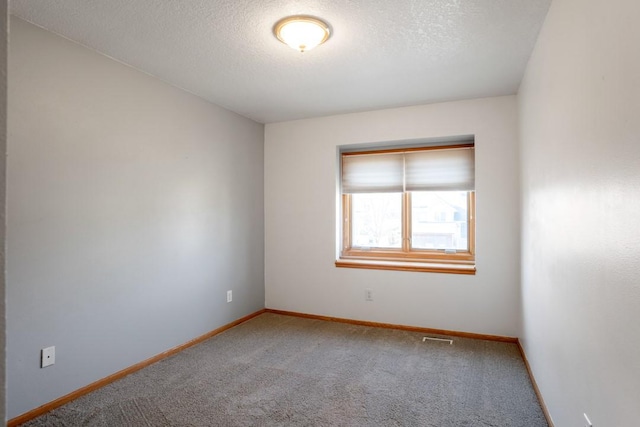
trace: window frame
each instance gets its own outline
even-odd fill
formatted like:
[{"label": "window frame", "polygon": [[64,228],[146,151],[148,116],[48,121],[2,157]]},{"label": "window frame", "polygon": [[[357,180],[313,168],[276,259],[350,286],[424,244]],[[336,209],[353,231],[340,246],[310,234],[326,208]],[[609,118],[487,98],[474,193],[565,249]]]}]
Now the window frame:
[{"label": "window frame", "polygon": [[[365,249],[352,247],[352,194],[341,194],[341,227],[339,259],[335,261],[337,267],[438,272],[462,274],[475,274],[476,214],[476,203],[475,190],[467,191],[467,237],[468,247],[466,251],[459,250],[454,253],[446,253],[444,249],[425,249],[411,248],[412,225],[411,192],[406,190],[401,193],[402,199],[402,245],[400,249],[390,248],[373,248]],[[437,150],[474,147],[474,142],[466,143],[421,147],[352,151],[340,153],[340,162],[347,155],[379,154],[386,153]]]}]

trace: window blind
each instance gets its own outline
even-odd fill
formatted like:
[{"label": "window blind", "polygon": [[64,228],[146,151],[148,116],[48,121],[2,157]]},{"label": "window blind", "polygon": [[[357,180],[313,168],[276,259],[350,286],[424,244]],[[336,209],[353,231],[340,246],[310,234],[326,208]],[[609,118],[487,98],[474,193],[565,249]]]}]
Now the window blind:
[{"label": "window blind", "polygon": [[474,152],[473,147],[463,148],[445,149],[405,152],[405,191],[473,191],[475,185]]},{"label": "window blind", "polygon": [[374,193],[416,191],[471,191],[475,188],[474,147],[463,147],[414,150],[404,152],[355,154],[348,153],[342,155],[342,192],[346,194],[357,193]]},{"label": "window blind", "polygon": [[402,192],[404,187],[404,160],[403,153],[387,153],[383,154],[342,155],[342,189],[343,193],[373,193]]}]

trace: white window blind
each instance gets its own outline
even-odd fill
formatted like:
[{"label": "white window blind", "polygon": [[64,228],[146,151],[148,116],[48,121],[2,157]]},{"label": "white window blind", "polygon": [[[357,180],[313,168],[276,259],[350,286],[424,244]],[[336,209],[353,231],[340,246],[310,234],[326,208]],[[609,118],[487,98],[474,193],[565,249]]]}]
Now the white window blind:
[{"label": "white window blind", "polygon": [[356,154],[346,153],[342,155],[342,192],[346,194],[357,193],[376,193],[414,191],[473,191],[475,186],[474,147],[463,147],[430,149],[378,154],[374,153],[364,154]]},{"label": "white window blind", "polygon": [[342,155],[342,189],[343,193],[376,193],[403,192],[404,184],[404,160],[403,153],[387,153],[383,154]]},{"label": "white window blind", "polygon": [[475,178],[474,167],[474,151],[472,147],[464,148],[444,149],[409,152],[405,153],[405,191],[474,191]]}]

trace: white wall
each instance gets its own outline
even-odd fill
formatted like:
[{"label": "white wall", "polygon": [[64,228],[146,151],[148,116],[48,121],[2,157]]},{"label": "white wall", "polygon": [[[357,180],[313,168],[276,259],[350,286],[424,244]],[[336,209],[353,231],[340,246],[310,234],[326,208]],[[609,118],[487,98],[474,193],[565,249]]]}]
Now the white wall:
[{"label": "white wall", "polygon": [[[8,414],[10,418],[264,307],[263,202],[263,126],[209,103],[97,53],[17,19],[12,19],[9,64],[8,253],[7,257],[8,333]],[[40,348],[56,345],[56,365],[39,369]],[[234,303],[226,304],[226,289],[234,290]]]},{"label": "white wall", "polygon": [[583,426],[585,411],[595,426],[638,426],[640,422],[640,202],[640,28],[640,3],[636,0],[554,0],[519,92],[521,130],[523,238],[522,245],[523,343],[536,378],[556,426]]},{"label": "white wall", "polygon": [[[519,330],[519,211],[517,153],[517,107],[515,97],[498,97],[270,124],[265,128],[265,270],[266,304],[269,308],[372,321],[517,337]],[[431,273],[336,268],[334,264],[336,251],[336,197],[337,149],[338,145],[474,134],[476,139],[477,239],[477,275],[471,276]],[[374,302],[365,302],[365,287],[374,291]]]}]

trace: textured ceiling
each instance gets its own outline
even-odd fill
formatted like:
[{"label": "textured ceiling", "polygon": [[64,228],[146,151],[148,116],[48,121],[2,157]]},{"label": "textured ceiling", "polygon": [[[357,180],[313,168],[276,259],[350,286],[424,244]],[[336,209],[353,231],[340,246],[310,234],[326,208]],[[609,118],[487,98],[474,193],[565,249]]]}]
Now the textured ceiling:
[{"label": "textured ceiling", "polygon": [[[10,9],[14,15],[85,45],[238,113],[263,123],[460,99],[511,94],[516,92],[551,0],[161,0],[12,0]],[[326,44],[302,54],[279,42],[272,34],[272,27],[280,18],[296,14],[320,16],[332,26],[333,34]]]}]

